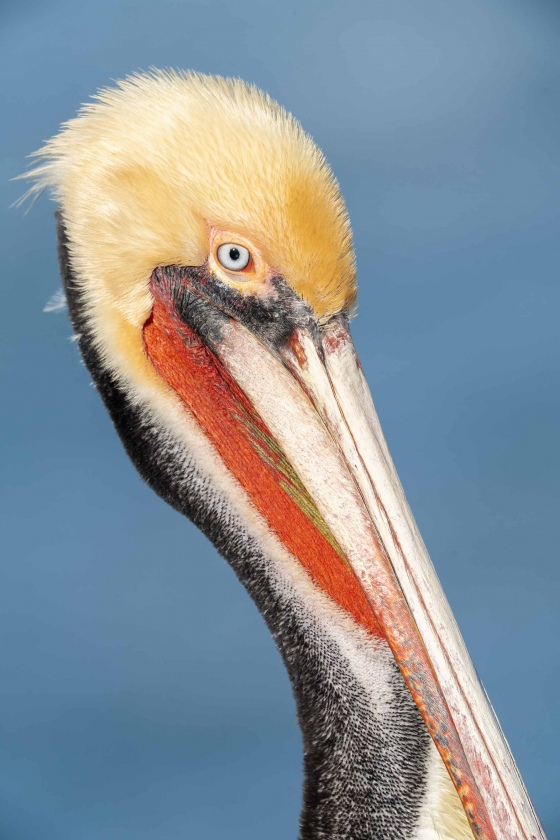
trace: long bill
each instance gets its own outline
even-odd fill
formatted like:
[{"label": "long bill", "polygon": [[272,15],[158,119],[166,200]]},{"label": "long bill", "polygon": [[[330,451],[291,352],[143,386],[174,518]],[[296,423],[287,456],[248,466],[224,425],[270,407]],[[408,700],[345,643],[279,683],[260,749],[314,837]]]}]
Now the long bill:
[{"label": "long bill", "polygon": [[[159,366],[163,373],[181,368],[183,378],[170,383],[182,397],[242,483],[248,479],[242,473],[244,461],[258,457],[269,482],[254,496],[273,493],[273,480],[289,495],[292,513],[304,516],[304,526],[294,519],[285,540],[291,540],[298,554],[297,534],[306,525],[315,530],[318,565],[327,550],[343,569],[335,598],[350,574],[373,617],[370,627],[385,637],[460,797],[474,836],[483,840],[546,840],[487,696],[477,676],[408,505],[393,464],[345,321],[336,318],[314,335],[299,326],[273,350],[238,320],[224,316],[210,339],[189,331],[184,323],[175,328],[156,292],[153,320],[144,331],[147,352],[158,367],[158,337],[165,334],[165,360]],[[169,365],[169,353],[178,353],[177,366]],[[238,451],[232,456],[234,438]]]}]

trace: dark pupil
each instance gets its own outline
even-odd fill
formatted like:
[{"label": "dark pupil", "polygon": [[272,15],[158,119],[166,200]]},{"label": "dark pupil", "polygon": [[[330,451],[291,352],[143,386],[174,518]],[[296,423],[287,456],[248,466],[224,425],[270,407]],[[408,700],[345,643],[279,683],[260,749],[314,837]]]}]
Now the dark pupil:
[{"label": "dark pupil", "polygon": [[229,252],[230,259],[233,261],[237,261],[240,257],[240,253],[238,249],[234,247],[232,247]]}]

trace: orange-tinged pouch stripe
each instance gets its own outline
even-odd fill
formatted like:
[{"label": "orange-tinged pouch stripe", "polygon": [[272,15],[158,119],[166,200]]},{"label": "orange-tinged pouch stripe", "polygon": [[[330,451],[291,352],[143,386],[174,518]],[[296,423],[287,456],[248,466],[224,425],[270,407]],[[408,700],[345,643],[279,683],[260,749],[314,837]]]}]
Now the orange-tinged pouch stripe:
[{"label": "orange-tinged pouch stripe", "polygon": [[152,314],[143,331],[146,352],[155,368],[194,417],[219,454],[226,466],[246,491],[255,507],[288,550],[297,558],[316,584],[359,623],[375,636],[384,636],[359,583],[311,498],[290,466],[282,451],[246,397],[220,363],[193,330],[178,320],[162,301],[156,298]]}]

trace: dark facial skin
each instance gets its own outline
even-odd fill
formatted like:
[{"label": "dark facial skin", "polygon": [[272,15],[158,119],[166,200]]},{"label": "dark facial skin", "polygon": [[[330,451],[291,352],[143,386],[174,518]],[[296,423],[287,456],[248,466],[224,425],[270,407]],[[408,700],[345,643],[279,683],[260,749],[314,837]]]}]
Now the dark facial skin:
[{"label": "dark facial skin", "polygon": [[163,295],[181,321],[191,327],[211,349],[219,341],[223,325],[231,318],[246,326],[255,335],[277,356],[280,347],[285,344],[296,328],[305,329],[313,338],[320,353],[319,328],[312,310],[285,281],[281,276],[275,276],[270,280],[271,293],[266,296],[245,295],[224,283],[210,272],[208,264],[195,267],[169,266],[159,267],[152,274],[151,283],[154,294]]}]

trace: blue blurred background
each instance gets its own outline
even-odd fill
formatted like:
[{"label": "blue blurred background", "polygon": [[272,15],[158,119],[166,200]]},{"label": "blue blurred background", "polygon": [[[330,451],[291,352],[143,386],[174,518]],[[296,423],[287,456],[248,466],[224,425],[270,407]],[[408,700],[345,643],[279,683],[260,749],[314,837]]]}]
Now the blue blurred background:
[{"label": "blue blurred background", "polygon": [[559,773],[560,719],[558,512],[559,480],[559,380],[560,6],[545,0],[283,0],[101,0],[4,3],[1,7],[3,312],[2,323],[2,553],[0,595],[0,840],[125,840],[197,838],[296,838],[300,799],[301,748],[288,681],[263,622],[230,570],[195,529],[143,486],[125,455],[77,354],[65,315],[43,315],[42,308],[59,284],[52,203],[43,197],[27,216],[8,207],[23,190],[7,180],[23,170],[26,158],[97,88],[140,68],[174,66],[243,77],[267,90],[302,121],[331,160],[348,204],[354,228],[361,288],[354,335],[398,469],[453,608],[551,840],[560,837]]}]

